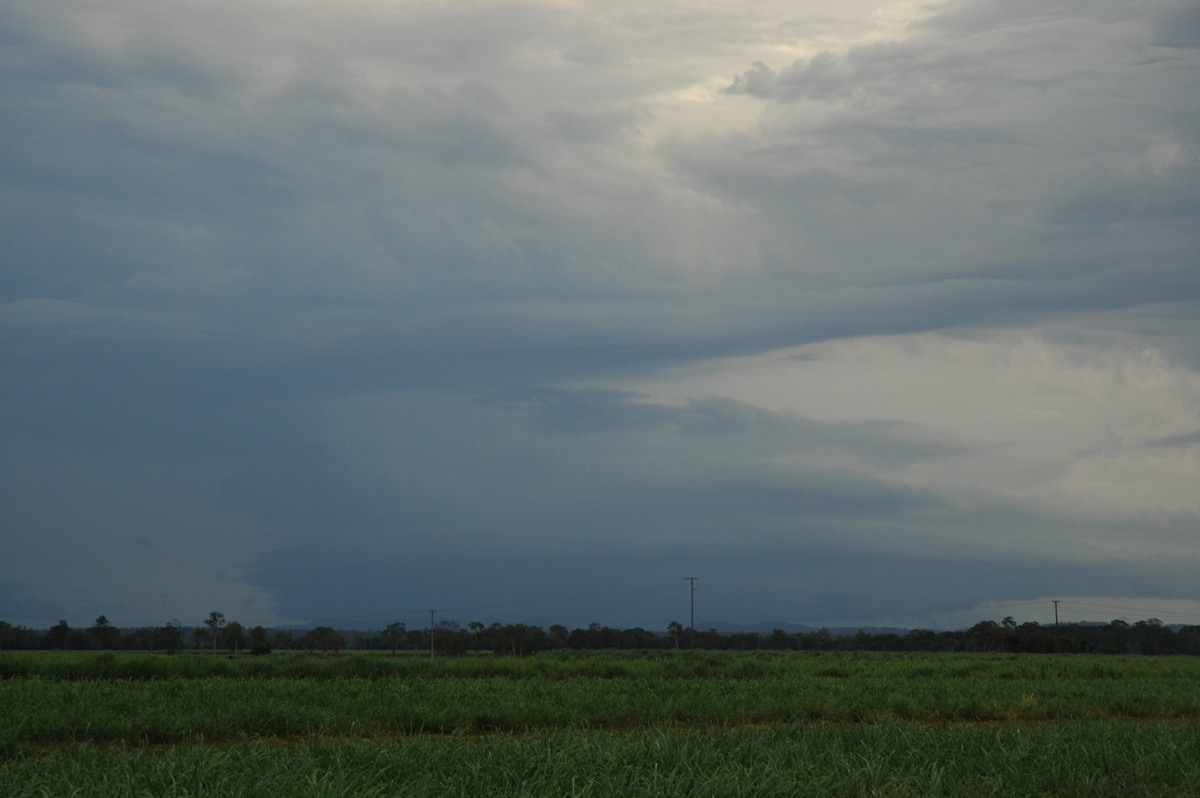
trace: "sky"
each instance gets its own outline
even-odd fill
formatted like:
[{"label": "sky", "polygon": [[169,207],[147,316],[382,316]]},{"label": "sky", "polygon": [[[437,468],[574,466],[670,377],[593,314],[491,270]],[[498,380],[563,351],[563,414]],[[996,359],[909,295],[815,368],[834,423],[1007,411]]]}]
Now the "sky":
[{"label": "sky", "polygon": [[648,627],[695,622],[960,629],[983,619],[1061,620],[1200,620],[1200,3],[1177,0],[605,0],[225,0],[1,0],[0,26],[0,618],[15,625],[200,623],[212,610],[245,624],[424,625],[432,608],[442,619]]}]

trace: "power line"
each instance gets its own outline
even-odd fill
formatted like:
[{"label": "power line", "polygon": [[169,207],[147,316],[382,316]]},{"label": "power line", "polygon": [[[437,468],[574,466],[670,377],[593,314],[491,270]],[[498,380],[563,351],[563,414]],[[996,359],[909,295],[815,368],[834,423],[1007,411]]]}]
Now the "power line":
[{"label": "power line", "polygon": [[1065,600],[1063,600],[1063,604],[1072,604],[1082,606],[1109,609],[1115,609],[1143,613],[1149,613],[1157,615],[1180,615],[1192,617],[1200,617],[1200,613],[1182,610],[1156,609],[1103,604]]}]

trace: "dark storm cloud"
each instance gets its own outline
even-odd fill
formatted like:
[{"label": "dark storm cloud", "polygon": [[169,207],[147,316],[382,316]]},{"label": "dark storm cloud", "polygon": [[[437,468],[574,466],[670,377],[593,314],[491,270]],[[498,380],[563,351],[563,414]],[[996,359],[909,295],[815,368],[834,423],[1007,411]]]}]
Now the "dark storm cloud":
[{"label": "dark storm cloud", "polygon": [[57,617],[62,618],[70,614],[63,603],[42,600],[31,595],[33,586],[26,583],[16,582],[0,582],[0,607],[4,608],[7,617],[26,618],[42,618]]},{"label": "dark storm cloud", "polygon": [[746,94],[762,98],[768,98],[775,92],[778,76],[773,70],[762,62],[758,61],[753,64],[751,68],[744,73],[735,77],[733,83],[724,89],[725,93],[732,94]]},{"label": "dark storm cloud", "polygon": [[[3,279],[0,289],[6,476],[17,490],[0,523],[18,532],[0,575],[0,615],[56,615],[109,602],[135,613],[198,611],[220,601],[270,617],[306,618],[423,601],[443,584],[484,597],[520,587],[534,599],[621,568],[650,581],[658,563],[789,579],[781,561],[809,552],[839,578],[937,600],[941,582],[980,602],[998,594],[985,557],[1009,533],[1019,551],[1070,514],[1046,506],[999,513],[981,486],[924,487],[918,475],[991,451],[986,438],[905,420],[904,409],[835,421],[705,393],[665,402],[638,385],[699,364],[838,339],[953,329],[963,337],[1042,326],[1117,330],[1196,365],[1198,142],[1194,103],[1194,6],[1162,4],[952,2],[883,40],[857,38],[859,25],[777,9],[766,23],[730,5],[681,15],[669,9],[508,4],[245,3],[215,15],[206,3],[123,0],[108,4],[10,4],[4,24]],[[1128,436],[1164,452],[1190,446],[1195,422],[1182,412],[1158,432]],[[1100,588],[1113,569],[1062,564],[1078,590]],[[838,45],[827,51],[772,43],[774,29]],[[79,553],[65,572],[53,569],[53,548]],[[1071,465],[1059,460],[1029,468],[1061,477]],[[1046,572],[1009,551],[1011,571]],[[1148,537],[1180,538],[1173,519]],[[821,359],[801,352],[787,361],[802,369]],[[1109,346],[1080,332],[1072,346]],[[1152,596],[1149,576],[1125,585]],[[895,384],[854,389],[886,395]]]},{"label": "dark storm cloud", "polygon": [[741,402],[717,398],[691,400],[682,405],[667,405],[649,401],[635,392],[593,388],[527,387],[489,393],[477,400],[483,406],[509,406],[524,411],[533,431],[554,435],[569,434],[637,433],[655,430],[690,436],[710,436],[708,440],[736,440],[770,452],[788,452],[798,448],[848,451],[891,463],[950,456],[968,451],[970,447],[949,441],[906,439],[906,425],[896,421],[818,422],[798,415],[772,412]]},{"label": "dark storm cloud", "polygon": [[[521,621],[529,618],[580,626],[593,622],[662,630],[670,620],[687,619],[688,607],[684,589],[662,581],[663,565],[681,574],[700,570],[697,618],[700,623],[772,621],[837,626],[890,617],[895,624],[957,628],[958,612],[1003,596],[1088,595],[1124,594],[1166,599],[1187,588],[1188,567],[1157,562],[1134,565],[1118,560],[1084,565],[1070,559],[998,557],[985,559],[855,551],[836,546],[798,546],[786,548],[729,547],[710,557],[681,548],[648,556],[640,553],[544,558],[535,553],[480,557],[470,553],[397,548],[360,550],[343,547],[272,554],[254,565],[250,579],[269,587],[289,617],[335,620],[347,626],[378,627],[398,619],[417,629],[426,626],[430,606],[439,610],[438,618],[459,621]],[[947,594],[958,598],[959,604],[947,604]],[[1000,609],[992,620],[1014,612]]]},{"label": "dark storm cloud", "polygon": [[1156,44],[1168,47],[1191,48],[1200,47],[1200,4],[1189,2],[1165,14],[1156,25]]},{"label": "dark storm cloud", "polygon": [[1200,444],[1200,431],[1179,435],[1169,436],[1150,441],[1147,445],[1158,447],[1189,446]]},{"label": "dark storm cloud", "polygon": [[[529,537],[547,547],[598,550],[642,535],[638,547],[694,540],[711,547],[731,526],[764,524],[780,536],[804,518],[847,519],[929,511],[941,503],[935,496],[832,465],[847,458],[895,464],[947,456],[967,450],[958,444],[908,437],[905,425],[884,422],[821,424],[726,401],[708,400],[677,407],[634,401],[617,391],[530,388],[492,395],[472,406],[432,408],[435,397],[416,402],[403,399],[360,408],[364,429],[347,437],[400,456],[368,480],[350,477],[342,468],[328,466],[338,455],[317,449],[303,456],[257,462],[253,470],[230,476],[221,487],[224,502],[268,524],[298,532],[398,537],[424,547],[440,539],[458,539],[468,548],[488,548]],[[798,449],[829,453],[830,467],[770,465],[766,460]],[[428,429],[416,431],[386,419],[420,418]],[[690,450],[692,462],[684,467],[676,460]]]}]

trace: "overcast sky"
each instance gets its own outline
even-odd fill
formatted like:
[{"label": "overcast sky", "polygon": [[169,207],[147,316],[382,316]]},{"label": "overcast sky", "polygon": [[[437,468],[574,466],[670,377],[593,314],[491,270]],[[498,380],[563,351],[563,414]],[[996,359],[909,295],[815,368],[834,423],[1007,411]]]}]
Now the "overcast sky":
[{"label": "overcast sky", "polygon": [[247,625],[293,622],[365,627],[442,618],[652,627],[689,618],[688,577],[697,577],[696,620],[953,628],[1005,616],[1050,623],[1057,598],[1063,619],[1200,621],[1200,4],[1178,0],[625,0],[585,1],[209,0],[2,1],[1,257],[0,618],[19,625],[199,622],[213,609]]}]

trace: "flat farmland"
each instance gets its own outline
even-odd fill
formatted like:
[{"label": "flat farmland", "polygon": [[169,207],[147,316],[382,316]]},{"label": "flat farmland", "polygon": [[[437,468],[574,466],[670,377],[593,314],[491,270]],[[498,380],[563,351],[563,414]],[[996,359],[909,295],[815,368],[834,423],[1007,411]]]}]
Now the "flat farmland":
[{"label": "flat farmland", "polygon": [[1200,659],[1184,657],[813,652],[604,652],[553,652],[528,658],[427,658],[351,652],[329,657],[289,654],[232,659],[206,654],[6,652],[0,657],[0,795],[380,795],[427,796],[830,795],[1200,795]]}]

